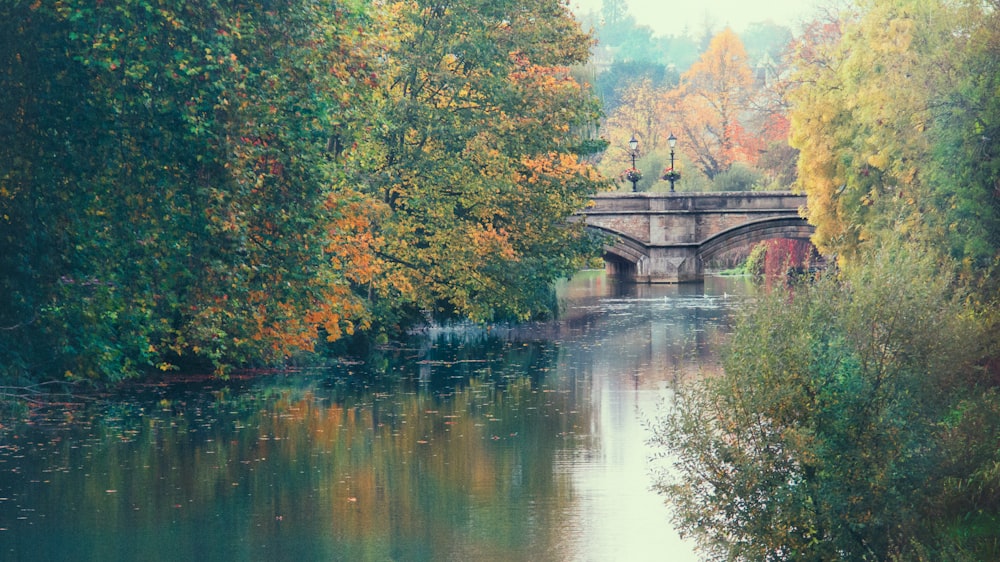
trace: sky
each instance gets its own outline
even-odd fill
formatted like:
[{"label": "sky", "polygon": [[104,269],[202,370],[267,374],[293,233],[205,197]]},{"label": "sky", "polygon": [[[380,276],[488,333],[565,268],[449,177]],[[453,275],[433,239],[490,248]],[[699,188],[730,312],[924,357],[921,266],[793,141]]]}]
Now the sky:
[{"label": "sky", "polygon": [[[639,24],[649,26],[659,35],[680,35],[686,26],[691,35],[698,35],[703,28],[707,16],[712,21],[714,29],[719,30],[728,25],[735,31],[740,32],[750,23],[772,20],[776,23],[790,27],[794,32],[798,32],[799,24],[815,11],[815,6],[820,5],[820,0],[627,0],[629,11]],[[601,10],[602,0],[570,0],[570,7],[575,13],[582,14]]]}]

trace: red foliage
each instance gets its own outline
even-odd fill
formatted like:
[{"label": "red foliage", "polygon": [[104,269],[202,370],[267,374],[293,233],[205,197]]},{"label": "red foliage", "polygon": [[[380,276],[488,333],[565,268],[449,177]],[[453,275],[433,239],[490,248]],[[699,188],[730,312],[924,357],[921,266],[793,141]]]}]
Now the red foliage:
[{"label": "red foliage", "polygon": [[812,250],[812,245],[808,241],[787,239],[766,240],[767,250],[765,255],[764,274],[767,279],[787,276],[789,272],[800,270],[807,267]]}]

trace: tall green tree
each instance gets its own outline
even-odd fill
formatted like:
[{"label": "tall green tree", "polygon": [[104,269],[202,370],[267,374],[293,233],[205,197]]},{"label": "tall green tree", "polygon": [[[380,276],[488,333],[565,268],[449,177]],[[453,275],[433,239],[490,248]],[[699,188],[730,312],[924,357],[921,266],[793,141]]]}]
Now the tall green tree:
[{"label": "tall green tree", "polygon": [[628,22],[629,14],[628,6],[626,0],[602,0],[601,15],[606,25],[620,25]]},{"label": "tall green tree", "polygon": [[[946,49],[936,73],[932,68],[930,78],[940,94],[931,109],[937,127],[928,131],[933,141],[932,154],[935,164],[929,173],[935,185],[935,207],[945,211],[941,227],[946,233],[949,253],[973,271],[990,271],[989,288],[997,287],[996,269],[1000,264],[1000,128],[1000,29],[1000,2],[962,2],[955,13],[956,27],[965,31],[947,36],[955,45]],[[956,60],[953,53],[963,53]]]},{"label": "tall green tree", "polygon": [[611,63],[610,67],[596,76],[593,86],[597,95],[601,100],[604,111],[609,115],[626,103],[633,103],[626,99],[627,92],[637,83],[647,79],[655,88],[676,86],[679,80],[679,76],[675,70],[668,71],[664,64],[645,62],[627,61],[616,61]]},{"label": "tall green tree", "polygon": [[382,270],[371,293],[377,301],[400,313],[423,311],[482,320],[528,317],[548,308],[551,281],[577,268],[587,244],[581,225],[566,220],[599,187],[589,167],[581,162],[578,153],[599,112],[596,102],[570,75],[567,65],[586,62],[590,42],[561,2],[554,0],[462,0],[444,4],[421,0],[383,4],[379,14],[384,51],[378,98],[371,111],[375,121],[358,141],[359,180],[385,213],[377,225]]},{"label": "tall green tree", "polygon": [[289,0],[231,5],[208,2],[156,2],[141,0],[104,4],[72,0],[58,3],[7,2],[0,11],[0,35],[6,43],[0,51],[0,86],[6,92],[0,130],[0,285],[0,361],[9,376],[122,377],[152,365],[165,369],[194,358],[222,370],[231,365],[279,360],[298,349],[309,349],[320,334],[335,338],[364,319],[362,302],[351,292],[351,283],[363,282],[367,211],[356,194],[338,184],[329,147],[342,121],[349,119],[365,76],[355,55],[361,15],[335,5]]}]

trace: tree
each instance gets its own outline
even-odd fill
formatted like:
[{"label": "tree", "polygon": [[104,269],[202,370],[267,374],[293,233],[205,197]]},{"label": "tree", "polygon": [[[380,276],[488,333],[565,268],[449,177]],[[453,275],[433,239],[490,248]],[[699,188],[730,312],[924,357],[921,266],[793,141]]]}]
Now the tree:
[{"label": "tree", "polygon": [[763,132],[757,158],[755,163],[758,169],[765,173],[770,184],[783,189],[791,189],[797,179],[798,150],[789,145],[789,122],[785,114],[773,114],[763,122]]},{"label": "tree", "polygon": [[652,29],[647,25],[640,25],[628,11],[627,1],[622,0],[608,0],[603,2],[601,10],[582,17],[583,23],[591,27],[595,36],[597,49],[594,55],[595,62],[600,65],[625,62],[629,63],[662,64],[663,52]]},{"label": "tree", "polygon": [[[631,150],[629,142],[633,136],[639,141],[637,167],[641,170],[643,177],[639,182],[643,189],[649,189],[659,178],[663,153],[666,149],[667,128],[666,115],[662,103],[665,90],[661,87],[656,87],[650,79],[640,78],[629,83],[622,93],[622,103],[606,118],[602,133],[609,142],[609,149],[602,154],[600,161],[600,168],[604,176],[614,178],[620,176],[624,170],[631,167]],[[630,187],[628,182],[621,182]]]},{"label": "tree", "polygon": [[[790,35],[780,43],[772,43],[767,51],[757,59],[753,69],[754,85],[748,104],[746,127],[751,133],[743,137],[744,153],[748,161],[764,173],[769,185],[781,189],[790,189],[796,180],[796,165],[799,152],[789,145],[790,124],[788,116],[790,108],[789,93],[794,83],[789,79],[792,42]],[[779,33],[777,37],[785,37]]]},{"label": "tree", "polygon": [[666,86],[675,87],[680,77],[674,72],[668,72],[664,64],[631,61],[627,62],[614,61],[609,68],[597,76],[594,85],[596,93],[601,100],[605,113],[610,114],[619,108],[625,101],[626,92],[635,86],[635,84],[643,80],[649,80],[654,88],[660,88]]},{"label": "tree", "polygon": [[888,232],[923,241],[942,255],[949,253],[967,266],[966,274],[984,276],[997,264],[1000,218],[994,182],[998,159],[987,140],[994,129],[997,102],[992,94],[983,95],[995,82],[995,49],[989,46],[995,37],[997,11],[981,3],[920,2],[900,0],[863,4],[864,11],[851,20],[814,27],[822,32],[800,46],[798,82],[803,85],[793,92],[792,144],[800,150],[799,183],[809,196],[809,220],[817,227],[815,241],[825,253],[836,253],[844,260],[851,260],[861,247]]},{"label": "tree", "polygon": [[743,156],[744,148],[742,144],[743,130],[740,120],[740,113],[745,110],[753,79],[743,47],[735,33],[727,28],[713,38],[703,56],[681,78],[681,87],[668,96],[667,105],[673,108],[671,118],[683,131],[685,153],[709,179],[728,169],[732,163]]},{"label": "tree", "polygon": [[629,12],[626,0],[602,0],[601,14],[605,25],[612,25],[610,26],[625,24],[629,23]]},{"label": "tree", "polygon": [[201,360],[222,371],[233,365],[281,360],[298,349],[310,349],[320,333],[333,339],[365,322],[363,304],[350,289],[370,276],[367,225],[371,218],[359,195],[339,183],[327,147],[343,121],[349,120],[365,78],[353,53],[363,47],[357,32],[362,14],[294,0],[231,7],[201,2],[98,4],[88,2],[6,3],[0,14],[0,34],[7,43],[0,54],[0,80],[7,95],[0,130],[1,282],[2,286],[0,360],[8,377],[121,378],[153,365],[167,370],[181,361]]},{"label": "tree", "polygon": [[[964,2],[954,15],[957,27],[966,32],[950,35],[956,45],[945,48],[937,70],[930,73],[930,81],[941,94],[933,104],[931,110],[938,127],[932,131],[936,139],[932,150],[933,161],[937,164],[929,172],[935,185],[934,209],[944,210],[942,229],[946,234],[948,254],[965,264],[969,272],[979,272],[982,277],[991,277],[1000,263],[1000,193],[996,179],[1000,174],[1000,100],[995,94],[1000,86],[997,58],[997,46],[1000,41],[1000,11],[994,1],[991,8],[977,2]],[[955,52],[964,53],[956,62],[952,57]]]},{"label": "tree", "polygon": [[677,456],[680,478],[661,482],[677,508],[679,524],[714,556],[731,560],[839,559],[920,560],[980,560],[997,558],[1000,482],[997,472],[1000,400],[996,364],[996,154],[987,140],[996,123],[996,2],[857,1],[855,11],[811,25],[798,46],[799,65],[792,97],[792,141],[799,150],[799,182],[809,196],[809,217],[817,229],[814,242],[840,257],[841,273],[761,299],[736,330],[722,376],[704,380],[683,391],[677,411],[657,429],[658,442]]},{"label": "tree", "polygon": [[370,110],[375,122],[358,141],[355,166],[368,194],[385,213],[377,224],[381,273],[373,283],[372,299],[404,316],[422,311],[481,320],[530,317],[547,309],[550,281],[577,268],[588,244],[581,227],[566,220],[598,186],[596,179],[577,154],[597,117],[597,102],[570,77],[567,65],[586,61],[590,42],[561,3],[555,0],[459,1],[446,6],[425,1],[386,3],[379,15],[383,53],[378,98]]},{"label": "tree", "polygon": [[777,24],[772,21],[752,22],[739,37],[744,45],[751,63],[755,65],[765,58],[776,60],[781,58],[785,53],[787,47],[793,39],[793,35],[790,29],[783,25]]},{"label": "tree", "polygon": [[699,57],[701,52],[696,41],[686,34],[668,36],[661,39],[662,46],[661,48],[665,55],[664,61],[668,66],[668,70],[674,72],[682,72],[688,69]]},{"label": "tree", "polygon": [[[629,150],[628,142],[633,134],[639,140],[642,151],[646,153],[654,152],[666,146],[667,135],[665,131],[667,125],[662,100],[664,89],[656,87],[650,79],[640,79],[630,83],[622,94],[622,105],[606,119],[605,128],[612,146]],[[619,162],[623,157],[616,154],[611,157]]]}]

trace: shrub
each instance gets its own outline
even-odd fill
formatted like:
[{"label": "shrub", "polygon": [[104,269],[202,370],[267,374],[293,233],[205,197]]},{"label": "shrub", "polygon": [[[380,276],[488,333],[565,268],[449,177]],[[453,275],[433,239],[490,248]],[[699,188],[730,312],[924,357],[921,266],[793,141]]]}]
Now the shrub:
[{"label": "shrub", "polygon": [[672,410],[654,425],[653,444],[674,457],[676,472],[661,474],[657,485],[675,507],[675,522],[683,533],[694,535],[707,554],[729,560],[862,560],[959,558],[997,540],[997,532],[955,532],[971,515],[981,522],[997,520],[996,476],[998,417],[984,414],[995,407],[977,387],[977,361],[985,350],[983,328],[950,283],[928,259],[900,250],[883,250],[857,268],[763,296],[739,322],[724,361],[724,374],[699,380],[679,390]]},{"label": "shrub", "polygon": [[762,174],[754,168],[740,162],[736,162],[727,170],[715,176],[712,185],[712,191],[748,191],[753,189],[762,179]]}]

